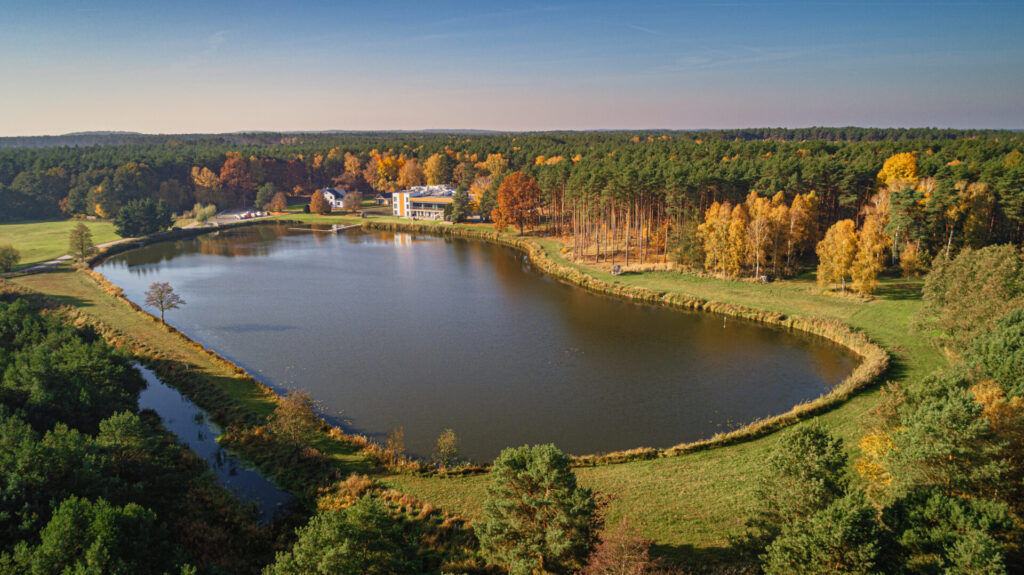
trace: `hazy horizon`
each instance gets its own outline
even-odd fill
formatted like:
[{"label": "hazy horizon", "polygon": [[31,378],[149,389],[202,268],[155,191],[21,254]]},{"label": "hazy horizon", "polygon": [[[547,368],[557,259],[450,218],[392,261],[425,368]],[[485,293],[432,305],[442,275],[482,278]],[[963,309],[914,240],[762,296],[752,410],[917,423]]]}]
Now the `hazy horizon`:
[{"label": "hazy horizon", "polygon": [[63,0],[0,6],[0,136],[60,135],[78,132],[126,131],[153,134],[268,132],[479,130],[505,132],[615,130],[681,130],[826,126],[1024,129],[1024,48],[1016,37],[1024,6],[1014,2],[663,2],[564,2],[507,6],[466,2],[369,4],[230,2],[219,4]]}]

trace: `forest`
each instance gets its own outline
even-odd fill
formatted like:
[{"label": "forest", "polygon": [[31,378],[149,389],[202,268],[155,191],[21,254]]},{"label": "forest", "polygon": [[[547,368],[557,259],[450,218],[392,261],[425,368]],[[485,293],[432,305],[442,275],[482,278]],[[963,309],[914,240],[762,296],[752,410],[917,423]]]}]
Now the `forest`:
[{"label": "forest", "polygon": [[[128,203],[142,199],[161,200],[171,211],[182,212],[197,203],[226,207],[263,207],[278,193],[307,197],[317,188],[333,185],[373,194],[424,184],[451,184],[469,193],[467,214],[489,220],[497,207],[497,191],[505,177],[519,171],[537,180],[537,231],[573,238],[574,257],[596,263],[652,264],[672,261],[729,275],[781,277],[798,271],[794,263],[816,253],[816,244],[835,224],[849,220],[837,233],[868,228],[864,237],[886,245],[866,247],[879,259],[883,250],[896,261],[910,250],[909,269],[925,268],[935,254],[951,255],[963,248],[1024,241],[1024,172],[1021,135],[1015,132],[914,129],[813,128],[797,130],[745,130],[702,132],[588,132],[500,134],[400,133],[250,134],[199,136],[96,135],[83,139],[12,139],[0,147],[0,218],[10,221],[81,216],[113,217]],[[833,254],[836,283],[844,287],[857,257]]]},{"label": "forest", "polygon": [[230,492],[216,484],[204,461],[178,443],[153,412],[138,412],[138,395],[145,383],[126,355],[108,346],[92,328],[71,326],[53,313],[43,313],[37,301],[16,292],[5,292],[0,303],[0,561],[2,573],[91,573],[122,574],[255,573],[274,556],[275,530],[259,523],[256,508],[239,503]]}]

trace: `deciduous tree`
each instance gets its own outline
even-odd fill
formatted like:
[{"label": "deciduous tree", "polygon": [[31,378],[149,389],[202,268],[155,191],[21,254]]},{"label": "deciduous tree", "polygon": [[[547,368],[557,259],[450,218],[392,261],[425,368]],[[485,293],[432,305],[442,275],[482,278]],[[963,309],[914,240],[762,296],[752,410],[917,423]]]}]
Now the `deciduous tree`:
[{"label": "deciduous tree", "polygon": [[170,310],[177,309],[186,303],[173,289],[168,282],[154,282],[145,293],[145,305],[156,308],[160,311],[161,324],[164,320],[165,311]]},{"label": "deciduous tree", "polygon": [[92,254],[95,250],[91,231],[88,226],[79,221],[69,232],[69,250],[78,260],[83,260]]},{"label": "deciduous tree", "polygon": [[310,204],[309,203],[310,212],[323,215],[330,214],[333,209],[322,192],[318,190],[312,194]]},{"label": "deciduous tree", "polygon": [[536,223],[542,195],[535,179],[521,172],[514,172],[503,180],[497,191],[497,203],[498,217],[495,217],[495,228],[502,232],[507,225],[512,225],[518,228],[521,236],[524,232],[525,227],[534,225]]},{"label": "deciduous tree", "polygon": [[284,192],[276,192],[271,201],[269,207],[270,210],[276,212],[283,212],[287,210],[288,205],[287,201],[287,197]]},{"label": "deciduous tree", "polygon": [[20,252],[10,244],[0,246],[0,271],[5,272],[5,273],[11,271],[20,259]]},{"label": "deciduous tree", "polygon": [[865,218],[861,229],[858,234],[857,251],[851,271],[853,289],[862,294],[871,294],[877,287],[877,276],[884,270],[885,254],[888,242],[880,217],[876,215],[870,215]]},{"label": "deciduous tree", "polygon": [[855,256],[857,252],[857,233],[854,221],[847,219],[838,222],[827,231],[824,239],[818,243],[817,250],[819,261],[817,276],[818,284],[824,287],[831,283],[837,289],[841,288],[845,290],[846,278],[850,277]]}]

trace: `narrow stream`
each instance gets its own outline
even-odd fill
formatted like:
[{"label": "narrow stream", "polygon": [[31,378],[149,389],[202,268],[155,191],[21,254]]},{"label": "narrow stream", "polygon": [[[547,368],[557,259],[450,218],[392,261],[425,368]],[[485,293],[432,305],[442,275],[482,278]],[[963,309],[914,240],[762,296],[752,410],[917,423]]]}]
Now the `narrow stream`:
[{"label": "narrow stream", "polygon": [[281,507],[293,498],[290,494],[282,490],[255,470],[246,467],[237,456],[221,447],[215,439],[222,433],[221,428],[207,418],[207,414],[176,390],[163,382],[150,370],[140,365],[136,365],[148,385],[139,395],[139,409],[150,409],[159,415],[165,427],[177,436],[180,443],[189,448],[209,464],[219,483],[229,489],[241,500],[258,506],[263,521],[270,521]]}]

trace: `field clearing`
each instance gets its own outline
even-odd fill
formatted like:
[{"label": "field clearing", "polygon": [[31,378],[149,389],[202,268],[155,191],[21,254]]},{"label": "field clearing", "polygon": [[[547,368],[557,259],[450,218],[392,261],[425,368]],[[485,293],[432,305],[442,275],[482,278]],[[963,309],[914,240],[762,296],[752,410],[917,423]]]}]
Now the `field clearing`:
[{"label": "field clearing", "polygon": [[108,221],[64,220],[62,221],[27,222],[0,224],[0,245],[12,244],[21,253],[21,259],[16,269],[27,267],[59,257],[68,253],[69,231],[81,221],[87,225],[92,233],[94,243],[99,244],[116,240],[121,238],[114,232],[114,224]]}]

